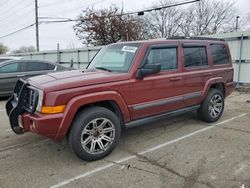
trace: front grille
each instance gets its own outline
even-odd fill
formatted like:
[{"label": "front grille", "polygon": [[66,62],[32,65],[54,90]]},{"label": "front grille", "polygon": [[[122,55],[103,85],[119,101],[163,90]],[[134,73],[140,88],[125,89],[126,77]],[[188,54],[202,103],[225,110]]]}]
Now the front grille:
[{"label": "front grille", "polygon": [[19,79],[16,84],[14,90],[14,94],[16,98],[18,98],[20,94],[20,92],[22,88],[22,87],[25,83],[24,80],[20,79]]},{"label": "front grille", "polygon": [[34,113],[35,112],[38,100],[38,94],[37,90],[36,90],[30,86],[25,86],[24,91],[25,92],[24,97],[24,109],[30,113]]},{"label": "front grille", "polygon": [[22,108],[28,112],[30,113],[34,113],[35,112],[38,100],[38,91],[23,80],[21,80],[21,79],[17,81],[14,91],[14,96],[16,99],[16,100],[20,102],[21,100],[21,104],[23,104]]}]

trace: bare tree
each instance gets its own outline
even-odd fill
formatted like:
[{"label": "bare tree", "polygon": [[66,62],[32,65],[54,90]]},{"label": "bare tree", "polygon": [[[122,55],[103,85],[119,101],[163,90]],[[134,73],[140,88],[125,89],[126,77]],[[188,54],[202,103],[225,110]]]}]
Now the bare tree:
[{"label": "bare tree", "polygon": [[[179,34],[179,23],[183,15],[182,11],[178,8],[176,7],[172,7],[172,8],[157,10],[150,12],[149,15],[145,15],[144,22],[146,23],[145,27],[148,28],[149,33],[151,38],[160,38],[171,37]],[[174,3],[174,1],[172,0],[160,0],[159,2],[153,5],[153,7],[157,7],[169,5]]]},{"label": "bare tree", "polygon": [[0,43],[0,54],[4,54],[8,51],[8,47],[2,43]]},{"label": "bare tree", "polygon": [[220,32],[225,32],[232,31],[235,25],[235,20],[237,11],[232,0],[228,1],[222,0],[201,0],[201,1],[183,10],[183,18],[180,24],[180,28],[183,35],[187,36],[198,35],[208,34],[212,34]]},{"label": "bare tree", "polygon": [[31,45],[32,46],[22,46],[12,52],[15,53],[20,53],[31,52],[35,52],[36,50],[36,48],[35,47]]},{"label": "bare tree", "polygon": [[[225,1],[227,0],[202,0],[187,6],[182,6],[169,8],[158,10],[153,11],[146,15],[144,19],[147,27],[149,31],[151,38],[159,38],[177,36],[175,35],[194,36],[208,34],[212,34],[220,32],[226,32],[231,31],[235,26],[236,11],[233,0]],[[164,6],[175,3],[175,0],[167,1],[169,0],[159,0],[158,3],[154,4],[154,7]]]},{"label": "bare tree", "polygon": [[83,41],[84,44],[103,45],[116,42],[121,40],[125,41],[129,40],[139,40],[143,36],[143,32],[142,28],[143,24],[138,18],[128,15],[124,15],[123,9],[119,9],[116,5],[113,5],[107,9],[95,10],[93,7],[81,12],[83,13],[78,17],[79,21],[73,27],[75,32],[79,39]]}]

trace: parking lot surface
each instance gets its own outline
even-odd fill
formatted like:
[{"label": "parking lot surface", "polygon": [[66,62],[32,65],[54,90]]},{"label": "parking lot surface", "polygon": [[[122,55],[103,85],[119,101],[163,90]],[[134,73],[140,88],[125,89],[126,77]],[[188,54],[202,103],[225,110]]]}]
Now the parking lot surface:
[{"label": "parking lot surface", "polygon": [[232,188],[250,188],[250,102],[250,93],[243,93],[235,92],[227,98],[224,114],[218,122],[211,124],[204,123],[198,120],[194,112],[167,119],[163,121],[149,124],[124,131],[118,147],[106,158],[95,162],[87,162],[79,160],[70,150],[65,141],[61,143],[58,143],[34,134],[15,135],[10,129],[7,117],[4,108],[6,102],[3,98],[0,103],[0,187],[104,187],[142,187],[146,188],[157,187],[170,187],[181,188],[192,187],[211,188],[215,187]]}]

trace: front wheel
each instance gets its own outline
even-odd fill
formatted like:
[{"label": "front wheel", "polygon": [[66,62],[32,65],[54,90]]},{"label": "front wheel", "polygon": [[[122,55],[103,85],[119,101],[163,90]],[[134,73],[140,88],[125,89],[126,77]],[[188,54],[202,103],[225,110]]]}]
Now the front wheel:
[{"label": "front wheel", "polygon": [[221,116],[224,110],[224,97],[221,91],[217,89],[213,88],[211,89],[210,89],[205,99],[202,103],[200,108],[198,110],[198,117],[202,120],[206,122],[214,122],[218,120]]},{"label": "front wheel", "polygon": [[101,107],[91,107],[79,112],[74,121],[71,129],[68,136],[68,142],[71,148],[76,154],[80,158],[87,161],[91,161],[100,159],[108,155],[115,147],[118,143],[120,137],[121,131],[120,122],[116,115],[111,111],[105,108]]}]

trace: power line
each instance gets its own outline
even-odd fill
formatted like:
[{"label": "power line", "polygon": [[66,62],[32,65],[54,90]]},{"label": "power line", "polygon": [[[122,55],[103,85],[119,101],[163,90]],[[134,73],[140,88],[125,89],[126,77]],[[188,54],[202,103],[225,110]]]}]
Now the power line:
[{"label": "power line", "polygon": [[52,3],[51,3],[39,5],[39,8],[41,8],[50,6],[59,5],[57,4],[63,2],[60,0]]},{"label": "power line", "polygon": [[9,12],[13,9],[14,9],[25,2],[26,1],[28,0],[23,0],[19,1],[17,4],[16,2],[14,6],[12,6],[5,11],[1,11],[1,14],[5,15],[5,13]]},{"label": "power line", "polygon": [[8,14],[3,18],[0,20],[0,22],[1,22],[11,17],[16,16],[16,13],[19,14],[17,13],[24,9],[28,7],[34,3],[28,2],[28,4],[27,4],[21,8],[16,10],[17,11],[12,12],[8,12],[10,13]]},{"label": "power line", "polygon": [[1,36],[0,35],[0,39],[4,38],[17,33],[25,30],[35,25],[35,23],[33,23],[17,30],[5,35]]},{"label": "power line", "polygon": [[189,1],[185,1],[173,4],[161,6],[159,7],[151,8],[138,11],[134,11],[118,15],[120,16],[124,15],[128,15],[135,14],[142,15],[146,12],[156,11],[164,9],[178,6],[192,3],[200,1],[201,0],[193,0]]},{"label": "power line", "polygon": [[2,5],[0,6],[4,5],[9,2],[9,0],[6,0],[0,4]]},{"label": "power line", "polygon": [[[158,7],[151,8],[138,10],[120,14],[115,14],[107,16],[99,16],[99,18],[106,17],[111,17],[122,16],[136,14],[140,16],[144,14],[144,12],[147,12],[156,11],[160,10],[177,6],[188,4],[200,1],[201,0],[192,0],[190,1],[185,1],[173,4],[167,5],[165,5]],[[65,20],[54,20],[42,21],[39,23],[46,23],[44,24],[55,23],[69,22],[78,21],[85,21],[81,19],[78,19],[64,18]],[[52,19],[58,19],[55,17],[47,17],[45,18]],[[59,18],[62,19],[64,19],[63,18]]]},{"label": "power line", "polygon": [[[34,7],[32,10],[28,10],[30,11],[23,13],[25,14],[18,15],[18,17],[22,17],[28,15],[29,15],[29,14],[34,12]],[[11,26],[14,24],[10,23],[10,21],[8,20],[7,22],[3,22],[3,24],[0,24],[0,28],[1,27],[8,25],[12,25]],[[16,17],[14,17],[10,19],[11,20],[15,18]],[[6,28],[6,27],[5,26],[5,28]]]},{"label": "power line", "polygon": [[[111,17],[118,16],[130,15],[132,14],[143,15],[144,13],[145,12],[149,12],[157,10],[165,9],[168,8],[182,5],[197,2],[201,0],[191,0],[193,1],[188,1],[177,3],[176,4],[166,5],[159,7],[144,9],[139,11],[135,11],[119,14],[115,15],[111,15]],[[81,19],[59,18],[62,19],[66,19],[64,20],[56,20],[40,21],[39,24],[46,24],[57,23],[61,23],[77,21],[85,21]],[[0,40],[2,38],[4,38],[17,33],[24,30],[29,28],[35,25],[37,23],[33,23],[29,25],[15,31],[10,33],[3,36],[0,36]],[[43,18],[52,19],[59,19],[57,18],[49,17],[45,17]],[[144,12],[143,13],[143,14],[140,13]],[[105,0],[101,0],[103,1]]]},{"label": "power line", "polygon": [[48,15],[52,17],[55,16],[67,13],[75,11],[81,9],[85,8],[89,6],[101,3],[105,1],[108,1],[106,0],[101,0],[99,1],[85,5],[77,8],[71,9],[64,11],[51,15]]}]

